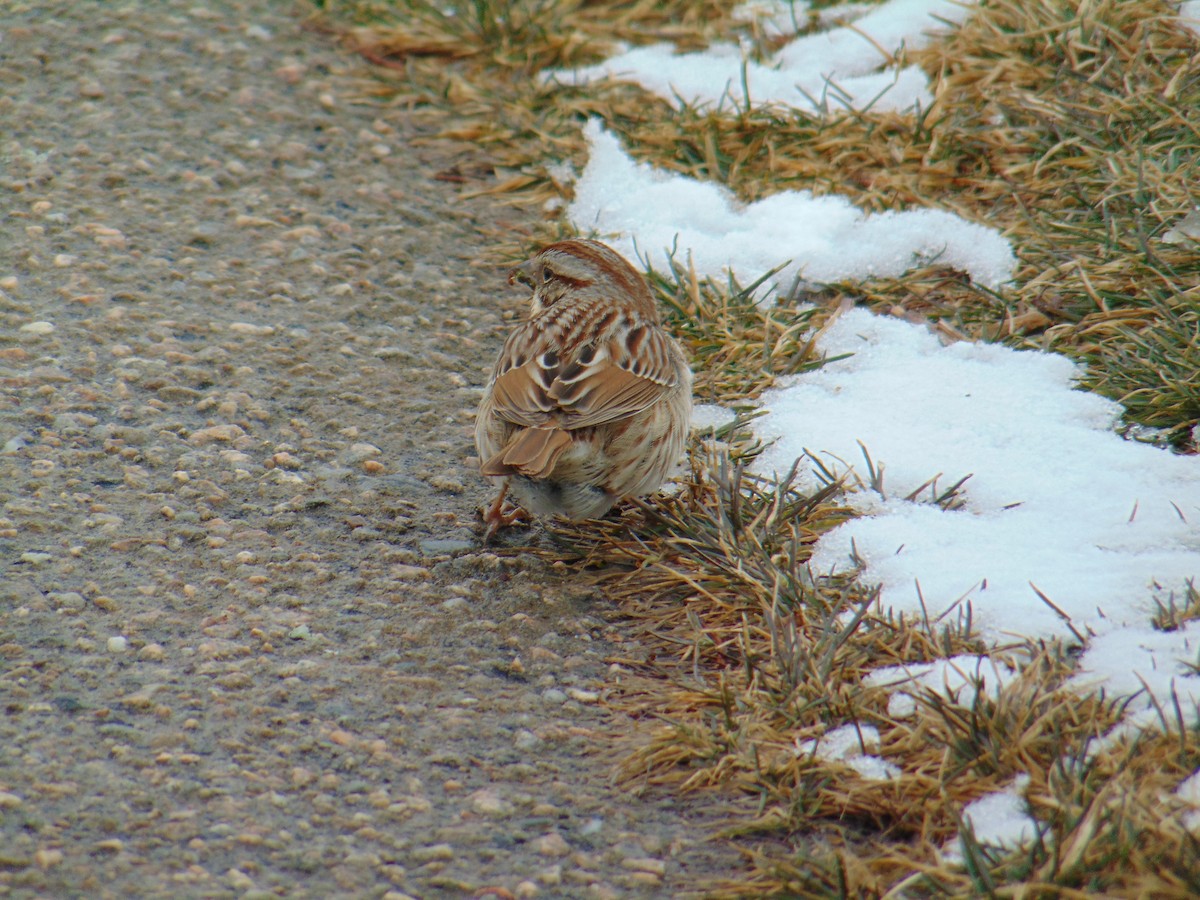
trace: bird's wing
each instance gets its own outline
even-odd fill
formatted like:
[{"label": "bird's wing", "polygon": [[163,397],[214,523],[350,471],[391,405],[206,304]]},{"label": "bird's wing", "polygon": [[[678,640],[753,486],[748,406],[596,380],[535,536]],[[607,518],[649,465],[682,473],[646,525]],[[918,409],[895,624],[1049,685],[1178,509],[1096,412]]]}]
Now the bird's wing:
[{"label": "bird's wing", "polygon": [[648,323],[623,322],[600,340],[569,349],[553,346],[562,342],[554,329],[537,329],[532,322],[514,332],[498,359],[493,386],[493,402],[496,413],[506,420],[526,427],[549,426],[573,430],[625,419],[648,407],[679,381],[679,375],[672,340],[658,328]]}]

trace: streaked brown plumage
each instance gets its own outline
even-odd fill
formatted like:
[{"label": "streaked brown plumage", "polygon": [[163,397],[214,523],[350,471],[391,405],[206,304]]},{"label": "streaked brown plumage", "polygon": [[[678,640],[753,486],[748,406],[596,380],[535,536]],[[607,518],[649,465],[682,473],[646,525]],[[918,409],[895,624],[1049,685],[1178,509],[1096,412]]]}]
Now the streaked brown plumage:
[{"label": "streaked brown plumage", "polygon": [[681,347],[663,329],[654,299],[643,278],[614,250],[593,240],[569,240],[551,244],[508,274],[510,283],[521,282],[532,288],[531,314],[508,338],[498,358],[478,412],[475,437],[484,476],[505,477],[505,487],[488,515],[489,534],[507,519],[499,509],[507,489],[529,513],[581,519],[602,516],[620,499],[656,491],[682,453],[690,424],[692,375]]}]

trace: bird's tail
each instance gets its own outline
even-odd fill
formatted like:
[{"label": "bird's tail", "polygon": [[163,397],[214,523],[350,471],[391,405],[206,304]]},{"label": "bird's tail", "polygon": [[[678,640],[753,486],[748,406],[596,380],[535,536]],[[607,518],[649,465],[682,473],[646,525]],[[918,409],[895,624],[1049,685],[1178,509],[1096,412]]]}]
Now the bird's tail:
[{"label": "bird's tail", "polygon": [[500,476],[521,475],[532,478],[546,478],[553,470],[559,457],[571,445],[571,438],[564,429],[553,427],[529,427],[521,430],[497,453],[482,464],[481,471],[484,476]]}]

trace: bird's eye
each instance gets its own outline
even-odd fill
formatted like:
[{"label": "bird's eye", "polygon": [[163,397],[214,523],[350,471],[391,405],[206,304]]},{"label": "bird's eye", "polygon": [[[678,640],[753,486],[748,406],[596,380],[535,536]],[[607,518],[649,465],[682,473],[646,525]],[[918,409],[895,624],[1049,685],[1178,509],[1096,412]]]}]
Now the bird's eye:
[{"label": "bird's eye", "polygon": [[550,267],[543,267],[542,274],[542,278],[544,285],[550,282],[553,276],[553,274],[549,268]]}]

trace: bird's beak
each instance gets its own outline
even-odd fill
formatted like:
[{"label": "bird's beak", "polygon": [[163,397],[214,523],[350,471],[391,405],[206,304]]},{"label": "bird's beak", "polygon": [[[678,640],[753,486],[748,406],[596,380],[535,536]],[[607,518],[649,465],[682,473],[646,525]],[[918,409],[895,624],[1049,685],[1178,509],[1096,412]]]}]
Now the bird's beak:
[{"label": "bird's beak", "polygon": [[533,260],[531,259],[511,269],[508,274],[508,281],[510,285],[514,285],[518,283],[524,284],[532,290],[536,289],[535,282],[531,272]]}]

